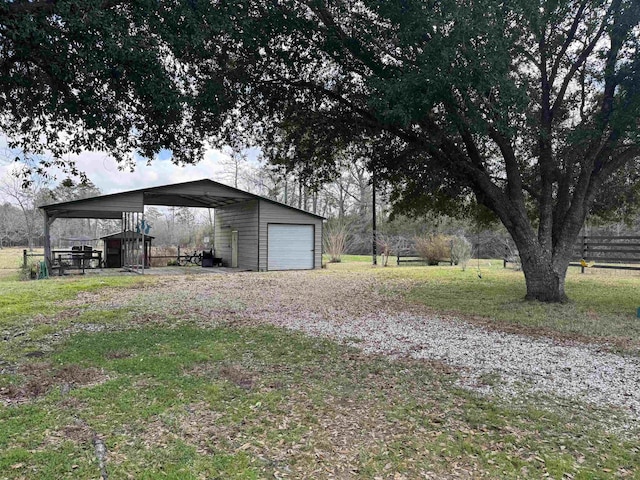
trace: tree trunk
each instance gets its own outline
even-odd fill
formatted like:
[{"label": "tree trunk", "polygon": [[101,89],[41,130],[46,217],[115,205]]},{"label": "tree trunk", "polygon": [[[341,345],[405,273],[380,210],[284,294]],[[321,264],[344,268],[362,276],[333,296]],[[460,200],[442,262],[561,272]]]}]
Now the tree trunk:
[{"label": "tree trunk", "polygon": [[[510,226],[509,232],[518,250],[526,284],[526,300],[534,300],[551,303],[566,302],[568,299],[565,292],[565,278],[572,254],[574,244],[580,229],[580,223],[574,218],[568,219],[564,229],[560,232],[556,232],[556,237],[539,239],[539,235],[535,235],[531,225],[526,223],[526,215],[518,215],[516,210],[511,205],[511,209],[503,208],[500,212],[508,219],[504,223]],[[550,230],[547,235],[552,236]]]},{"label": "tree trunk", "polygon": [[525,299],[530,300],[535,300],[543,302],[566,302],[568,299],[565,293],[565,279],[569,261],[553,262],[541,256],[534,258],[521,255],[522,268],[525,276],[526,286],[527,291]]}]

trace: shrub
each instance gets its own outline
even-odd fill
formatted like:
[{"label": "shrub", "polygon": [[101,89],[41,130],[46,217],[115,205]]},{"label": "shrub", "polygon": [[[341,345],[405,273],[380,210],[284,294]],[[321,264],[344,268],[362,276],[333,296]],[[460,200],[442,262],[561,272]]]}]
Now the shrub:
[{"label": "shrub", "polygon": [[382,263],[384,267],[388,266],[388,261],[393,252],[393,238],[389,236],[381,234],[377,234],[376,239],[376,243],[378,251],[382,258]]},{"label": "shrub", "polygon": [[455,264],[461,266],[462,270],[466,269],[467,264],[471,257],[472,245],[465,237],[461,236],[455,236],[451,238],[451,261]]},{"label": "shrub", "polygon": [[451,247],[450,238],[444,235],[437,234],[439,235],[429,235],[414,237],[415,249],[418,255],[429,265],[437,265],[439,261],[449,259],[451,255]]},{"label": "shrub", "polygon": [[22,280],[37,279],[40,272],[40,268],[39,261],[32,260],[28,262],[26,268],[21,261],[20,266],[20,277]]}]

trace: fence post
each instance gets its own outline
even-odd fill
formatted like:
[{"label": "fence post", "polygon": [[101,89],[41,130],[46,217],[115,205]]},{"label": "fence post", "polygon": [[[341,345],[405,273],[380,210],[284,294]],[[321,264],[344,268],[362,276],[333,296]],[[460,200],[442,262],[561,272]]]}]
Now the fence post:
[{"label": "fence post", "polygon": [[[585,262],[589,261],[587,259],[587,248],[586,235],[583,235],[582,240],[582,258]],[[581,273],[584,274],[585,272],[585,268],[583,264],[581,267]]]},{"label": "fence post", "polygon": [[180,264],[180,245],[178,245],[177,250],[177,263]]},{"label": "fence post", "polygon": [[23,268],[26,269],[27,267],[27,251],[25,248],[23,251]]}]

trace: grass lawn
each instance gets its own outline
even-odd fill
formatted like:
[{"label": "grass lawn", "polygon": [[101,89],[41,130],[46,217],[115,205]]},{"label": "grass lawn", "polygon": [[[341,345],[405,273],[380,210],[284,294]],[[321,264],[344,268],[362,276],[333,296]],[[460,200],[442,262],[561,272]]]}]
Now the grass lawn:
[{"label": "grass lawn", "polygon": [[[341,256],[341,261],[337,263],[351,263],[355,262],[362,263],[372,263],[372,255],[345,255],[347,254]],[[330,256],[324,253],[323,258],[323,262],[328,263],[330,262]],[[380,263],[381,262],[381,258],[379,255],[376,260]]]},{"label": "grass lawn", "polygon": [[624,341],[629,340],[636,346],[640,344],[640,321],[635,314],[640,306],[640,271],[624,275],[613,275],[609,272],[591,270],[586,274],[581,274],[578,268],[570,269],[566,285],[567,294],[570,299],[569,303],[550,305],[539,302],[530,302],[523,300],[526,292],[523,273],[503,268],[499,262],[494,262],[491,267],[481,266],[479,279],[477,268],[468,268],[465,273],[455,268],[439,267],[408,292],[407,298],[426,304],[438,311],[448,311],[469,316],[484,317],[503,324],[540,328],[547,330]]},{"label": "grass lawn", "polygon": [[[110,478],[242,478],[326,478],[405,479],[456,476],[468,478],[640,478],[640,448],[635,433],[621,430],[622,418],[614,409],[602,409],[552,398],[524,398],[508,401],[463,390],[455,385],[459,372],[440,364],[363,355],[359,350],[265,325],[245,323],[240,308],[210,323],[196,322],[178,306],[171,311],[156,295],[156,277],[75,277],[33,282],[0,280],[0,332],[5,332],[0,354],[0,478],[98,478],[100,473],[95,444],[107,446],[104,464]],[[549,307],[523,301],[523,274],[483,263],[480,280],[475,267],[463,272],[457,267],[372,267],[363,262],[345,262],[309,276],[372,274],[381,293],[391,302],[404,297],[438,311],[457,312],[505,324],[530,326],[594,336],[640,338],[633,326],[636,311],[628,312],[640,292],[640,275],[570,275],[568,289],[573,303]],[[184,309],[201,306],[196,298],[186,299]],[[269,283],[269,274],[249,274]],[[569,318],[594,317],[590,322]]]},{"label": "grass lawn", "polygon": [[546,330],[595,337],[612,337],[618,340],[628,339],[635,343],[640,342],[640,319],[635,315],[640,305],[640,272],[611,272],[592,270],[582,275],[577,267],[570,269],[565,288],[570,299],[569,303],[551,305],[523,300],[526,291],[523,273],[504,268],[498,260],[489,266],[480,266],[480,279],[477,267],[469,267],[465,273],[454,267],[441,267],[425,272],[423,279],[407,293],[409,299],[428,305],[438,311],[461,313],[467,316],[485,317],[502,324],[539,328]]},{"label": "grass lawn", "polygon": [[374,271],[379,278],[394,281],[396,285],[387,292],[391,298],[398,296],[427,306],[438,312],[460,315],[472,320],[487,321],[505,327],[524,328],[604,339],[623,345],[628,342],[640,347],[640,320],[637,316],[637,310],[640,306],[640,271],[620,271],[591,269],[582,275],[579,268],[570,268],[567,277],[566,290],[570,299],[568,303],[551,305],[523,300],[526,290],[523,272],[504,267],[501,260],[481,260],[479,265],[473,259],[464,272],[459,266],[406,266],[372,267],[370,257],[358,256],[357,261],[329,265],[329,269],[334,271],[369,272]]}]

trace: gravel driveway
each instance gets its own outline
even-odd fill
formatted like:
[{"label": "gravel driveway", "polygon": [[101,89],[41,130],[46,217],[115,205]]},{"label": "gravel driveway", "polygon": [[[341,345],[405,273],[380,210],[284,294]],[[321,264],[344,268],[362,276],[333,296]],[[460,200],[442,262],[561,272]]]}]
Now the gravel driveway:
[{"label": "gravel driveway", "polygon": [[640,356],[614,354],[599,345],[564,341],[505,332],[470,323],[460,319],[436,315],[424,307],[403,302],[392,290],[403,290],[411,286],[400,280],[391,281],[361,273],[351,275],[328,272],[288,272],[284,274],[258,274],[252,273],[173,280],[153,289],[154,303],[166,298],[173,308],[176,291],[199,291],[199,297],[206,300],[206,314],[212,320],[231,314],[254,323],[264,323],[343,341],[370,353],[437,361],[460,369],[461,386],[481,392],[507,396],[534,394],[549,394],[602,407],[619,407],[630,420],[630,427],[640,426]]},{"label": "gravel driveway", "polygon": [[[394,315],[383,314],[349,319],[338,324],[324,318],[271,318],[270,323],[308,333],[347,341],[369,353],[440,361],[463,369],[461,385],[466,388],[509,396],[520,393],[548,393],[601,406],[606,405],[621,407],[636,421],[640,420],[640,359],[603,352],[593,345],[561,345],[549,340],[489,330],[458,320],[398,313]],[[487,385],[487,377],[494,379]]]},{"label": "gravel driveway", "polygon": [[[260,302],[255,304],[243,295],[250,308],[242,313],[256,320],[318,336],[324,336],[349,343],[369,353],[439,361],[461,369],[461,386],[481,392],[509,396],[531,393],[550,394],[595,405],[620,407],[629,416],[631,423],[640,426],[640,357],[611,353],[599,345],[563,341],[504,332],[472,324],[460,319],[438,316],[422,308],[380,295],[381,286],[374,277],[342,279],[338,276],[303,276],[290,274],[260,284]],[[245,292],[252,291],[244,284]],[[304,292],[303,301],[300,292]]]}]

